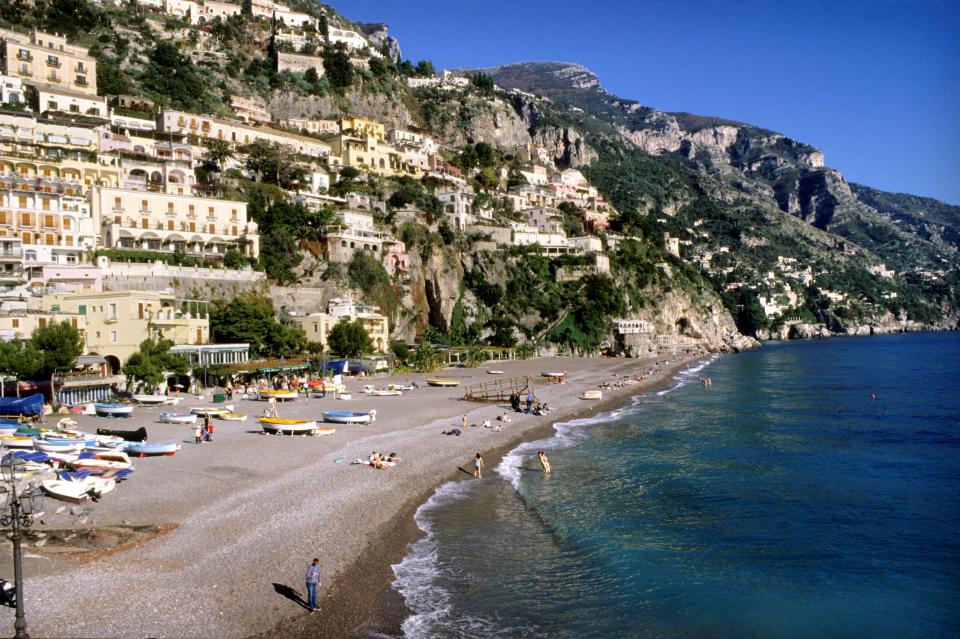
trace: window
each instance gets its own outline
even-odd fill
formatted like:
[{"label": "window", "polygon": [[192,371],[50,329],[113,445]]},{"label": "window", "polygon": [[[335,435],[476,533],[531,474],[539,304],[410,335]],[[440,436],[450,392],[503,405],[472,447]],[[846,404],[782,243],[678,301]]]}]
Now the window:
[{"label": "window", "polygon": [[13,319],[12,322],[12,327],[15,328],[19,328],[20,325],[19,320],[20,319]]},{"label": "window", "polygon": [[107,320],[117,320],[117,303],[109,303]]},{"label": "window", "polygon": [[141,210],[148,210],[148,200],[141,200]]},{"label": "window", "polygon": [[189,214],[193,215],[195,212],[195,207],[192,203],[188,206],[188,210]]},{"label": "window", "polygon": [[64,218],[63,221],[63,229],[67,230],[71,230],[72,228],[72,222],[71,218]]},{"label": "window", "polygon": [[80,110],[79,106],[75,104],[71,104],[69,107],[69,111],[73,113],[78,113],[81,111]]},{"label": "window", "polygon": [[112,329],[109,333],[109,339],[110,343],[116,343],[117,341],[117,331],[113,330]]},{"label": "window", "polygon": [[85,316],[87,308],[85,304],[82,304],[78,305],[78,313]]},{"label": "window", "polygon": [[168,220],[167,223],[167,230],[172,231],[174,230],[174,221],[172,220]]}]

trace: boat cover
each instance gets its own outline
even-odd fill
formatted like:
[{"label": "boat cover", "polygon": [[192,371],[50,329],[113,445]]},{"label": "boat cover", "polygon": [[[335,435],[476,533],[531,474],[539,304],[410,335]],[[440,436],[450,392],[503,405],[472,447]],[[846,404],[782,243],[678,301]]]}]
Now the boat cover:
[{"label": "boat cover", "polygon": [[26,397],[0,397],[0,415],[42,415],[43,410],[44,398],[40,392]]},{"label": "boat cover", "polygon": [[145,427],[140,427],[139,429],[133,430],[125,430],[97,429],[97,434],[100,435],[115,436],[120,437],[126,441],[137,442],[144,442],[147,438],[147,432]]}]

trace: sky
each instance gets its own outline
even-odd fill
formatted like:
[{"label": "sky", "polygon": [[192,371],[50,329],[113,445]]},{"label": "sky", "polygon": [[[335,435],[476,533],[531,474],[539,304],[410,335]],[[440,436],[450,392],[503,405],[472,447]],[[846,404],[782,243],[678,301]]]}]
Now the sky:
[{"label": "sky", "polygon": [[326,0],[351,21],[386,23],[401,45],[405,59],[434,61],[436,68],[481,67],[515,62],[555,60],[580,63],[594,71],[607,91],[661,110],[719,116],[768,128],[824,150],[827,165],[842,171],[847,179],[885,190],[929,196],[960,205],[960,0],[484,0],[478,3],[449,0]]}]

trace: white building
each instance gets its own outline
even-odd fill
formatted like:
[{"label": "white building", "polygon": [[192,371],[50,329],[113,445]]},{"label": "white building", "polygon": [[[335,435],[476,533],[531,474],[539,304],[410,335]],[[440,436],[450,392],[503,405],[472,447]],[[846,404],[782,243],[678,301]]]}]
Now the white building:
[{"label": "white building", "polygon": [[348,49],[361,50],[368,46],[368,41],[360,34],[354,31],[334,28],[329,28],[328,33],[327,42],[332,45],[338,43],[343,43]]},{"label": "white building", "polygon": [[104,118],[109,116],[106,100],[103,98],[73,91],[41,87],[37,91],[38,95],[39,111],[42,113],[47,111],[88,115]]},{"label": "white building", "polygon": [[25,98],[22,83],[22,79],[14,76],[0,75],[0,102],[15,105],[25,102]]}]

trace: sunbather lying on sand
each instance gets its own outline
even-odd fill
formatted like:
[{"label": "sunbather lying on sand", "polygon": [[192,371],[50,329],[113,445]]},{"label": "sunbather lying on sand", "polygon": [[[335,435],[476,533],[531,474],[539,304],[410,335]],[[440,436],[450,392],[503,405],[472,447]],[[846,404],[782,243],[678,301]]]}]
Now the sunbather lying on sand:
[{"label": "sunbather lying on sand", "polygon": [[454,428],[448,431],[442,431],[442,433],[440,434],[447,435],[453,435],[460,436],[462,431],[458,428]]}]

